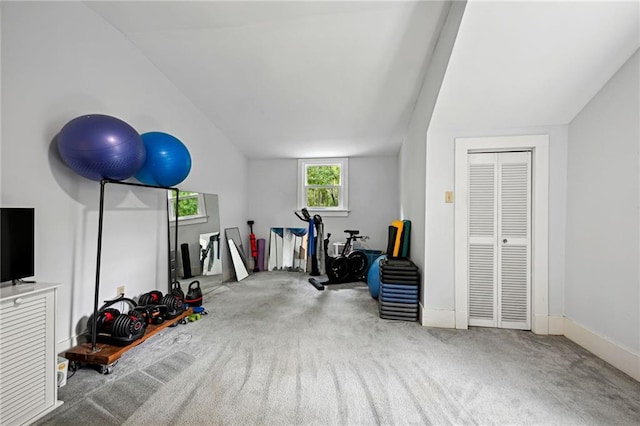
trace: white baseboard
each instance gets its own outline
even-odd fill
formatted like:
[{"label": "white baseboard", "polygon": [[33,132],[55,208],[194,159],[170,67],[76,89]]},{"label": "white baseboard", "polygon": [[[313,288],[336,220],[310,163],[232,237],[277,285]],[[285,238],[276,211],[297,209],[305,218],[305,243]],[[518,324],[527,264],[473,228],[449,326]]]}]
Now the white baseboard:
[{"label": "white baseboard", "polygon": [[534,333],[540,335],[545,335],[549,334],[549,315],[535,315],[533,318],[533,322],[531,330]]},{"label": "white baseboard", "polygon": [[553,335],[564,335],[564,317],[560,316],[551,316],[551,314],[548,318],[548,334]]},{"label": "white baseboard", "polygon": [[82,337],[84,343],[84,334],[80,334],[82,335],[73,336],[68,339],[63,340],[56,343],[56,354],[63,356],[66,351],[73,347],[77,346],[80,342],[80,338]]},{"label": "white baseboard", "polygon": [[444,310],[432,309],[426,308],[420,305],[421,311],[420,319],[423,326],[443,328],[455,328],[455,311],[451,310]]},{"label": "white baseboard", "polygon": [[610,341],[604,337],[565,317],[563,323],[563,330],[566,337],[615,367],[637,380],[640,381],[640,355],[630,350]]}]

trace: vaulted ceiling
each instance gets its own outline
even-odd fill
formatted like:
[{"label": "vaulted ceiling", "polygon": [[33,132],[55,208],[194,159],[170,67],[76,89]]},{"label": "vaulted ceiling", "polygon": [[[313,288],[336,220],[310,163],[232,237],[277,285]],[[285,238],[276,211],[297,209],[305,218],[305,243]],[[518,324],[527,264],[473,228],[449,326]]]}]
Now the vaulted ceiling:
[{"label": "vaulted ceiling", "polygon": [[624,63],[640,46],[640,3],[636,0],[621,1],[471,1],[467,4],[431,124],[440,128],[457,129],[504,129],[568,124]]},{"label": "vaulted ceiling", "polygon": [[116,1],[100,2],[88,1],[87,5],[118,29],[249,157],[270,158],[396,154],[399,149],[448,5],[447,1],[409,2],[350,1],[342,2],[310,1],[207,2],[171,1]]},{"label": "vaulted ceiling", "polygon": [[[88,1],[84,3],[119,30],[249,158],[286,158],[396,154],[402,142],[450,1],[311,1]],[[638,1],[493,1],[473,0],[468,2],[439,97],[432,124],[448,128],[515,128],[568,123],[640,45]]]}]

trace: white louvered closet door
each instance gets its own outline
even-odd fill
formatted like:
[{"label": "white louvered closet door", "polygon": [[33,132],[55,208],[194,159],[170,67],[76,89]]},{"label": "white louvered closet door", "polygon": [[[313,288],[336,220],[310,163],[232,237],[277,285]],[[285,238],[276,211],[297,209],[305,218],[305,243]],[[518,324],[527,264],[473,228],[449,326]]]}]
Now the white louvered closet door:
[{"label": "white louvered closet door", "polygon": [[530,152],[507,152],[503,153],[478,153],[469,155],[468,184],[468,253],[469,325],[522,329],[530,329],[530,306],[531,200],[531,167]]}]

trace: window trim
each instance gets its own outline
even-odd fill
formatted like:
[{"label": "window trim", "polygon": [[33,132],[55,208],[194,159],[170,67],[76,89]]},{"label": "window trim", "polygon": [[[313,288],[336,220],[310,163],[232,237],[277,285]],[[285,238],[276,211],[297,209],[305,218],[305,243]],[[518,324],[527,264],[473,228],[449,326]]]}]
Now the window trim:
[{"label": "window trim", "polygon": [[[310,158],[308,159],[298,159],[298,174],[297,209],[299,210],[306,206],[309,212],[318,213],[327,216],[348,216],[349,211],[348,182],[348,158]],[[341,170],[340,183],[340,199],[339,206],[334,208],[328,208],[308,207],[306,204],[306,167],[312,165],[339,165]]]}]

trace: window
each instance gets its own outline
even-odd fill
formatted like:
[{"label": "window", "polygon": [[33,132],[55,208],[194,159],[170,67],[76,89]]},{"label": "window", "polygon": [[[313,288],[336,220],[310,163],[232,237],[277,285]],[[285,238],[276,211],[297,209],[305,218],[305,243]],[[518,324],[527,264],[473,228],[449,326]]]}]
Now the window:
[{"label": "window", "polygon": [[172,190],[168,191],[169,209],[169,219],[172,224],[175,220],[177,210],[179,221],[192,222],[202,222],[206,221],[206,212],[204,198],[203,194],[195,192],[179,191],[178,205],[176,207],[176,192]]},{"label": "window", "polygon": [[348,212],[348,158],[329,158],[325,159],[298,159],[299,182],[298,195],[298,209],[305,207],[311,211],[318,211],[326,215],[346,216]]}]

